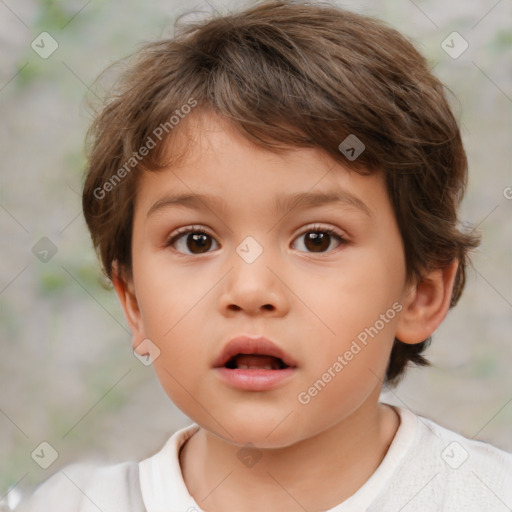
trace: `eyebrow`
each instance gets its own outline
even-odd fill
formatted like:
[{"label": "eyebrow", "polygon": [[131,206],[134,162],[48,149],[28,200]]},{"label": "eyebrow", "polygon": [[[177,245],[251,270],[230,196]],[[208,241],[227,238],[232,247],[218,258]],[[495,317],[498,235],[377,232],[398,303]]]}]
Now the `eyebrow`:
[{"label": "eyebrow", "polygon": [[299,206],[305,208],[309,208],[331,204],[337,204],[341,203],[359,210],[369,217],[373,217],[373,213],[370,209],[361,199],[345,190],[338,190],[327,192],[304,192],[281,196],[277,198],[275,205],[275,212],[287,212]]},{"label": "eyebrow", "polygon": [[[369,217],[374,217],[373,213],[370,209],[361,199],[347,191],[341,190],[326,192],[303,192],[292,194],[278,196],[273,208],[275,213],[284,213],[300,206],[304,208],[311,208],[331,204],[341,203],[359,210]],[[148,210],[147,217],[160,210],[173,207],[202,210],[210,210],[211,207],[224,212],[227,208],[227,203],[223,198],[209,194],[200,194],[184,193],[182,194],[167,194],[156,201]]]}]

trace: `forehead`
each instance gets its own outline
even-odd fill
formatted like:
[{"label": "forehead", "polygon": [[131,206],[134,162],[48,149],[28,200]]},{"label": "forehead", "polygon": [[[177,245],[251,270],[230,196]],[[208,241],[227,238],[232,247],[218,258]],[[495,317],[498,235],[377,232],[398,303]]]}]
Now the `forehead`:
[{"label": "forehead", "polygon": [[[257,203],[277,213],[299,206],[312,206],[336,202],[356,208],[371,216],[373,212],[366,204],[364,198],[373,190],[369,185],[373,180],[383,189],[383,180],[379,173],[363,176],[335,161],[324,151],[319,148],[285,147],[276,152],[255,144],[248,140],[226,119],[211,113],[191,116],[178,132],[167,141],[163,156],[167,164],[162,170],[143,172],[138,184],[138,202],[142,202],[147,215],[164,206],[183,205],[192,207],[211,206],[224,211],[238,202],[242,204]],[[374,198],[368,197],[371,203]]]},{"label": "forehead", "polygon": [[301,158],[308,152],[316,159],[333,161],[326,153],[318,148],[308,148],[281,144],[276,139],[267,145],[254,142],[248,134],[244,134],[243,128],[225,117],[206,109],[201,109],[195,111],[186,117],[180,124],[178,129],[170,134],[168,138],[162,140],[161,152],[162,156],[161,160],[166,163],[166,167],[178,168],[184,166],[191,167],[201,160],[208,160],[226,157],[226,152],[231,152],[231,159],[236,157],[234,150],[244,148],[247,153],[259,154],[260,157],[264,155],[270,160],[279,156],[286,157],[291,160]]}]

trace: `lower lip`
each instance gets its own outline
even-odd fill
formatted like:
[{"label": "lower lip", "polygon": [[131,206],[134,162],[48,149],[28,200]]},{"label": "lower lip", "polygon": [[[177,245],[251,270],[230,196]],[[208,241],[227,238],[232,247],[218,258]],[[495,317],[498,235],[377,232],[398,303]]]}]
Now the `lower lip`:
[{"label": "lower lip", "polygon": [[290,367],[278,370],[258,369],[231,369],[224,367],[215,368],[220,378],[232,386],[243,390],[254,391],[268,391],[292,376],[296,368]]}]

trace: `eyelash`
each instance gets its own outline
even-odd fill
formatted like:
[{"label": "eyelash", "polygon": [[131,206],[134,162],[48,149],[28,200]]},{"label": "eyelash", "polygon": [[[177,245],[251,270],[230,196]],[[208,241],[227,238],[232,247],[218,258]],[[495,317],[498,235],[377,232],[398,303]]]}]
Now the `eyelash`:
[{"label": "eyelash", "polygon": [[[324,227],[317,225],[308,226],[308,227],[296,236],[295,240],[309,232],[318,232],[326,234],[337,239],[339,245],[333,249],[324,252],[304,251],[299,252],[305,252],[309,254],[314,254],[320,257],[328,255],[340,247],[340,245],[345,245],[348,243],[347,239],[333,229]],[[194,225],[187,227],[178,229],[168,240],[165,245],[171,247],[183,236],[192,233],[197,233],[204,234],[215,240],[215,237],[202,227],[204,226]],[[181,256],[200,256],[202,253],[194,254],[189,254],[174,250]],[[207,254],[213,251],[209,251],[202,254]]]}]

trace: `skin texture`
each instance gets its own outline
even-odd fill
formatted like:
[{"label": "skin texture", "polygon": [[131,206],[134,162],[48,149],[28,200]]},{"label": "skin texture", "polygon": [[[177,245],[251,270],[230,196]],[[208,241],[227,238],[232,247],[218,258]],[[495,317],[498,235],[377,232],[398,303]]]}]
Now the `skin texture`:
[{"label": "skin texture", "polygon": [[[399,417],[391,407],[377,403],[395,335],[406,343],[417,343],[428,337],[446,316],[457,263],[427,273],[420,283],[407,282],[403,245],[381,172],[366,177],[348,170],[316,149],[294,148],[280,156],[252,145],[221,118],[204,114],[188,120],[186,155],[179,165],[140,175],[135,206],[132,249],[132,274],[116,272],[113,281],[133,335],[133,346],[140,354],[160,352],[153,365],[162,386],[172,401],[201,428],[182,448],[180,460],[187,489],[205,511],[325,511],[346,499],[360,488],[380,464],[399,426]],[[274,389],[260,392],[239,390],[222,381],[211,365],[227,342],[238,334],[261,335],[270,339],[298,362],[292,376]],[[318,380],[365,328],[372,326],[397,302],[402,308],[307,405],[296,398]],[[341,190],[360,200],[367,208],[354,205],[354,201],[307,207],[303,204],[275,213],[274,203],[281,194],[328,192]],[[225,200],[225,210],[209,203],[198,209],[163,205],[147,215],[153,205],[168,193],[208,193]],[[189,226],[212,235],[209,252],[190,254],[186,234],[172,245],[168,243],[178,229]],[[249,265],[235,250],[248,235],[254,238],[264,251]],[[332,228],[344,241],[328,236],[324,252],[314,252],[306,234]],[[247,442],[253,444],[243,450],[260,458],[253,467],[246,467],[236,455]]]}]

